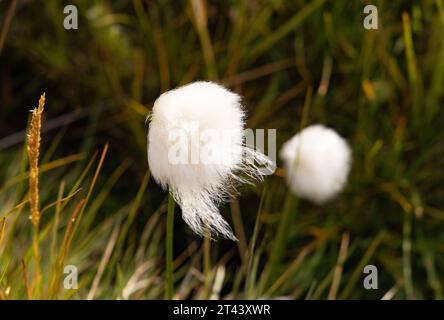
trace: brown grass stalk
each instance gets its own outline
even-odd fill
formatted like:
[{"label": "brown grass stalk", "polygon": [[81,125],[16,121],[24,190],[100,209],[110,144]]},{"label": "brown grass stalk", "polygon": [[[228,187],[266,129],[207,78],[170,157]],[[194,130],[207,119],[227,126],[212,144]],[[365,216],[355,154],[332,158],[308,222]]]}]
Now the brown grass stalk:
[{"label": "brown grass stalk", "polygon": [[39,160],[41,135],[40,137],[42,113],[44,109],[45,99],[45,92],[40,97],[38,107],[33,109],[28,136],[28,146],[27,146],[29,165],[29,198],[31,214],[30,218],[34,227],[33,244],[33,252],[35,260],[35,278],[36,292],[39,293],[41,288],[41,270],[39,250],[38,244],[40,215],[39,208],[39,165],[38,167]]},{"label": "brown grass stalk", "polygon": [[26,295],[26,299],[29,300],[31,296],[28,281],[28,274],[25,262],[26,261],[22,260],[22,268],[24,279],[25,291]]}]

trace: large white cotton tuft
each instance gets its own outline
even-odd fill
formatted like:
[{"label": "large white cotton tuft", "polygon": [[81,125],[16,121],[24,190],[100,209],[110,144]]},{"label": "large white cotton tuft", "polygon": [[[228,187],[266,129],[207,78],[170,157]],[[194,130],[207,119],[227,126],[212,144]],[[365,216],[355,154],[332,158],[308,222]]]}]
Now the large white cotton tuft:
[{"label": "large white cotton tuft", "polygon": [[285,175],[289,186],[292,192],[302,198],[305,198],[318,204],[324,203],[337,195],[342,189],[347,180],[351,164],[351,151],[346,141],[333,130],[320,125],[313,125],[306,128],[292,138],[283,145],[279,154],[284,163]]},{"label": "large white cotton tuft", "polygon": [[164,93],[155,101],[151,115],[148,136],[148,162],[153,177],[164,189],[168,189],[181,208],[184,221],[199,235],[213,238],[219,236],[234,240],[237,240],[228,224],[219,213],[218,204],[232,192],[237,183],[249,182],[249,178],[263,179],[257,165],[262,166],[270,162],[265,155],[245,146],[243,133],[245,115],[240,102],[240,96],[215,83],[198,81]]}]

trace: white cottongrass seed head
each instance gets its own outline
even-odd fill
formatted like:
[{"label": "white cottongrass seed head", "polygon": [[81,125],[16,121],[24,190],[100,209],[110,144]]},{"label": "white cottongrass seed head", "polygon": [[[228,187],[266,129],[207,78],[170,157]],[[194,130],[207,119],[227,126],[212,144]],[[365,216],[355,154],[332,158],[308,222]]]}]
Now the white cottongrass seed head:
[{"label": "white cottongrass seed head", "polygon": [[153,177],[162,187],[170,192],[182,210],[182,217],[192,230],[201,236],[207,236],[214,239],[220,236],[237,241],[229,225],[219,213],[218,205],[232,194],[239,183],[251,183],[252,179],[263,180],[259,167],[269,164],[269,159],[263,154],[245,145],[244,138],[245,111],[243,109],[240,96],[215,83],[199,81],[162,93],[155,102],[151,114],[148,135],[148,162]]},{"label": "white cottongrass seed head", "polygon": [[282,146],[279,155],[284,163],[285,177],[290,189],[293,193],[301,198],[307,199],[317,204],[321,204],[335,197],[343,188],[347,180],[351,165],[351,151],[346,141],[337,133],[333,130],[322,125],[311,125],[294,136]]}]

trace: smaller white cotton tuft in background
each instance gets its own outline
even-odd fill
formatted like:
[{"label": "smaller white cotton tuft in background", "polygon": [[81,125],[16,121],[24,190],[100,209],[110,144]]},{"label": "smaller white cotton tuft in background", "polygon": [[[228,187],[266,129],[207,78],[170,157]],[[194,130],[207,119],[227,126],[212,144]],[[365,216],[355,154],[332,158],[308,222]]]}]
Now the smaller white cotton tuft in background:
[{"label": "smaller white cotton tuft in background", "polygon": [[347,180],[351,165],[351,151],[346,141],[337,133],[333,130],[322,125],[313,125],[306,128],[286,142],[282,147],[279,154],[284,163],[285,175],[288,184],[291,191],[298,196],[309,200],[317,204],[321,204],[335,197],[343,188]]}]

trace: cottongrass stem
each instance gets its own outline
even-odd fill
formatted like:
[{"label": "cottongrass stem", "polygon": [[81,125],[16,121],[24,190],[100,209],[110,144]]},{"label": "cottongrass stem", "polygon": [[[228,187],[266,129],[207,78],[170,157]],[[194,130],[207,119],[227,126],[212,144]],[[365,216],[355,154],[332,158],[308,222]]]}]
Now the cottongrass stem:
[{"label": "cottongrass stem", "polygon": [[319,205],[333,199],[343,188],[346,183],[351,165],[351,150],[345,139],[344,139],[335,131],[322,125],[312,125],[307,127],[293,137],[288,141],[284,143],[280,151],[280,157],[284,163],[285,175],[290,191],[297,196],[308,200]]},{"label": "cottongrass stem", "polygon": [[182,218],[196,234],[214,239],[221,237],[233,240],[237,240],[229,225],[219,212],[218,206],[236,192],[236,187],[240,184],[263,180],[264,173],[260,168],[270,166],[271,160],[254,148],[247,145],[244,133],[246,114],[239,95],[215,83],[198,81],[164,93],[155,101],[151,115],[148,136],[148,163],[153,177],[164,189],[169,191],[182,210]]},{"label": "cottongrass stem", "polygon": [[40,216],[39,205],[39,167],[38,165],[39,161],[41,136],[40,135],[42,114],[44,110],[45,100],[45,92],[40,97],[38,107],[33,109],[28,136],[28,146],[27,146],[29,165],[29,198],[31,214],[30,218],[34,227],[33,240],[33,252],[35,260],[35,286],[37,294],[40,294],[41,284],[41,271],[39,249],[38,245]]}]

